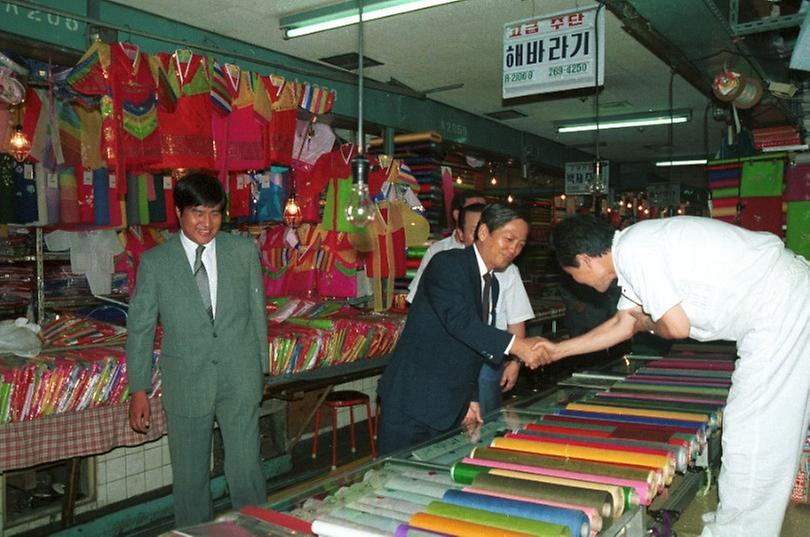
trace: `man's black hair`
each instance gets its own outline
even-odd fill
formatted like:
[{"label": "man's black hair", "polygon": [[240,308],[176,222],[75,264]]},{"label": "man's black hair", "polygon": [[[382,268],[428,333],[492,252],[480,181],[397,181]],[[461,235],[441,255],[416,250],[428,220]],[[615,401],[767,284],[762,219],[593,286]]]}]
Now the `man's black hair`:
[{"label": "man's black hair", "polygon": [[459,218],[456,226],[458,229],[463,231],[465,219],[467,214],[479,214],[483,211],[487,204],[479,203],[474,203],[462,208],[459,214]]},{"label": "man's black hair", "polygon": [[521,219],[528,223],[529,221],[527,217],[513,205],[498,203],[492,203],[486,205],[483,210],[475,233],[475,239],[478,240],[479,236],[479,229],[482,224],[486,224],[490,233],[492,233],[501,227],[516,219]]},{"label": "man's black hair", "polygon": [[556,257],[562,267],[580,267],[575,255],[582,254],[597,258],[611,250],[614,233],[614,230],[608,221],[591,215],[575,215],[566,218],[552,231],[551,242],[552,247],[556,252]]},{"label": "man's black hair", "polygon": [[481,198],[485,199],[485,197],[480,191],[476,190],[460,190],[454,194],[451,204],[451,210],[461,210],[464,206],[467,200],[471,198]]},{"label": "man's black hair", "polygon": [[202,206],[222,210],[225,204],[226,196],[223,188],[219,181],[214,177],[204,173],[194,172],[184,176],[176,183],[173,195],[175,206],[181,214],[184,209],[197,206]]}]

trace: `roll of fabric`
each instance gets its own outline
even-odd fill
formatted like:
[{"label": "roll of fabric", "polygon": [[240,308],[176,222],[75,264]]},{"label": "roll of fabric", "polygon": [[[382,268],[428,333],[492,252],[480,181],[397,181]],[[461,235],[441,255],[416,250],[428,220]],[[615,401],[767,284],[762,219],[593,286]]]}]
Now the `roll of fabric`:
[{"label": "roll of fabric", "polygon": [[539,475],[599,483],[635,489],[640,504],[649,506],[657,490],[645,481],[616,478],[578,472],[568,472],[498,461],[489,461],[485,459],[465,458],[454,466],[461,464],[471,466],[509,470]]},{"label": "roll of fabric", "polygon": [[448,534],[431,531],[408,525],[400,525],[394,534],[394,537],[453,537]]},{"label": "roll of fabric", "polygon": [[406,521],[399,516],[400,520],[356,510],[348,507],[338,507],[331,510],[330,515],[337,519],[343,520],[366,527],[374,528],[389,533],[393,533],[401,522]]},{"label": "roll of fabric", "polygon": [[518,496],[565,503],[571,505],[580,505],[593,508],[603,517],[610,517],[614,515],[612,498],[608,492],[599,490],[576,488],[515,478],[487,473],[480,473],[475,478],[472,484],[472,488],[494,491]]},{"label": "roll of fabric", "polygon": [[509,478],[541,483],[559,485],[581,490],[590,490],[603,491],[609,494],[612,504],[613,510],[611,515],[615,518],[621,516],[627,508],[639,505],[639,500],[638,496],[632,488],[600,483],[542,475],[499,469],[490,469],[488,475],[505,477]]},{"label": "roll of fabric", "polygon": [[725,399],[719,399],[683,396],[667,396],[654,394],[634,393],[627,392],[623,393],[615,392],[600,392],[595,395],[595,399],[621,399],[644,400],[665,401],[677,403],[699,403],[709,405],[714,405],[721,406],[725,404]]},{"label": "roll of fabric", "polygon": [[565,408],[569,410],[575,410],[587,412],[599,412],[613,414],[659,418],[686,421],[692,421],[700,423],[709,423],[709,418],[707,415],[694,413],[670,411],[647,410],[628,407],[614,407],[608,408],[598,405],[583,403],[569,403]]},{"label": "roll of fabric", "polygon": [[530,440],[511,438],[494,438],[490,447],[509,449],[532,453],[600,462],[627,464],[656,469],[661,469],[665,484],[670,484],[674,474],[674,465],[668,457],[664,456],[630,452],[618,450],[595,447],[577,446]]},{"label": "roll of fabric", "polygon": [[493,448],[475,447],[470,455],[470,458],[503,462],[536,467],[548,470],[554,470],[563,472],[582,473],[645,483],[654,490],[659,490],[659,483],[663,489],[663,485],[660,474],[653,470],[607,463],[576,460],[513,451]]},{"label": "roll of fabric", "polygon": [[433,531],[445,533],[459,537],[530,537],[530,534],[498,528],[425,513],[418,513],[410,520],[409,525],[415,527]]},{"label": "roll of fabric", "polygon": [[463,521],[471,522],[490,527],[520,532],[540,537],[571,537],[572,533],[567,526],[527,518],[520,516],[511,516],[487,510],[438,501],[433,501],[427,507],[427,513]]},{"label": "roll of fabric", "polygon": [[648,425],[658,425],[665,426],[669,425],[679,427],[694,427],[700,430],[706,430],[710,428],[707,423],[703,423],[692,421],[684,421],[668,419],[614,414],[608,414],[597,412],[588,412],[563,409],[554,412],[558,415],[589,418],[636,424]]},{"label": "roll of fabric", "polygon": [[518,517],[557,524],[567,527],[574,537],[588,537],[590,533],[590,522],[585,514],[581,511],[537,504],[455,490],[449,490],[442,499],[446,503],[494,512],[513,517]]},{"label": "roll of fabric", "polygon": [[405,514],[410,516],[423,510],[426,504],[422,505],[405,500],[375,495],[367,495],[359,497],[354,503],[362,505],[377,507]]},{"label": "roll of fabric", "polygon": [[546,442],[594,447],[666,456],[671,459],[671,463],[675,466],[676,471],[685,471],[687,462],[686,451],[682,446],[672,446],[668,444],[644,442],[645,446],[638,443],[642,441],[612,438],[598,438],[568,434],[550,433],[540,431],[522,430],[515,433],[507,433],[506,438],[517,438],[531,440],[537,439]]},{"label": "roll of fabric", "polygon": [[429,496],[435,499],[441,499],[448,487],[434,483],[395,475],[389,478],[385,483],[386,487],[393,490],[398,490]]},{"label": "roll of fabric", "polygon": [[313,521],[312,526],[312,533],[320,537],[387,537],[391,534],[372,528],[349,522],[336,519],[326,516],[322,516]]},{"label": "roll of fabric", "polygon": [[581,512],[586,516],[589,521],[592,535],[600,531],[603,526],[603,518],[594,507],[580,505],[570,504],[549,499],[542,499],[525,496],[520,496],[503,492],[483,489],[472,487],[464,487],[463,491],[473,494],[516,501],[523,503],[528,503],[565,509]]}]

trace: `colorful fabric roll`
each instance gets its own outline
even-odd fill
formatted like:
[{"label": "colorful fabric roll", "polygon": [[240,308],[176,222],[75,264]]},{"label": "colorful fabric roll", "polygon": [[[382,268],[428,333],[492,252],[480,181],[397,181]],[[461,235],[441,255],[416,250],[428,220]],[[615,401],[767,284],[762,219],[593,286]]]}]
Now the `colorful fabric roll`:
[{"label": "colorful fabric roll", "polygon": [[418,513],[410,520],[409,525],[426,530],[441,532],[460,537],[479,537],[483,536],[492,537],[530,537],[530,534],[522,533],[459,520],[425,513]]},{"label": "colorful fabric roll", "polygon": [[523,497],[593,508],[602,517],[610,517],[615,515],[613,508],[614,503],[609,493],[605,491],[570,487],[554,484],[516,478],[488,473],[480,473],[475,478],[470,488],[503,493],[519,497]]},{"label": "colorful fabric roll", "polygon": [[527,518],[519,516],[511,516],[487,510],[437,501],[433,501],[427,507],[427,513],[432,515],[441,516],[462,521],[466,521],[490,527],[515,531],[541,537],[552,537],[565,536],[570,537],[572,533],[568,527],[561,525]]},{"label": "colorful fabric roll", "polygon": [[442,499],[445,503],[494,512],[513,517],[518,517],[557,524],[567,527],[573,537],[587,537],[590,533],[590,523],[586,515],[581,511],[537,504],[455,490],[449,490]]},{"label": "colorful fabric roll", "polygon": [[408,525],[400,525],[394,534],[394,537],[453,537],[448,534],[431,531]]},{"label": "colorful fabric roll", "polygon": [[634,489],[638,497],[638,502],[644,505],[649,505],[657,491],[646,482],[607,477],[583,473],[565,472],[537,467],[497,461],[490,461],[483,459],[465,458],[460,463],[456,463],[452,470],[458,465],[471,466],[477,466],[483,468],[492,468],[560,478],[606,484]]},{"label": "colorful fabric roll", "polygon": [[388,533],[345,521],[331,519],[330,517],[322,516],[312,522],[312,533],[320,537],[386,537],[390,534]]}]

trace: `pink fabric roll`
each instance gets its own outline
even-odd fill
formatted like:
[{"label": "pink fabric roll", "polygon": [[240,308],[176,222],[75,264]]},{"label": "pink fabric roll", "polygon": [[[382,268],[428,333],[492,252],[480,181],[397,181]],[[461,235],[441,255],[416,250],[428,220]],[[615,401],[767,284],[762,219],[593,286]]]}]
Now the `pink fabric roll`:
[{"label": "pink fabric roll", "polygon": [[477,458],[467,458],[462,459],[463,463],[477,466],[517,471],[527,473],[572,479],[583,481],[631,487],[636,490],[639,495],[639,500],[642,505],[649,505],[654,497],[654,493],[648,483],[642,481],[589,474],[580,472],[552,469]]}]

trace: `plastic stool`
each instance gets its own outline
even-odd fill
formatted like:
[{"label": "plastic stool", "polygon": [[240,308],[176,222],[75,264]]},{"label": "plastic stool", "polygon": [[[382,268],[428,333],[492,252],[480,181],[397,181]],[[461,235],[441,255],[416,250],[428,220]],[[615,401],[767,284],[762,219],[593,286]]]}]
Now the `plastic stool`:
[{"label": "plastic stool", "polygon": [[[372,457],[376,458],[376,448],[374,436],[374,428],[369,396],[362,392],[351,390],[332,391],[324,401],[324,405],[332,410],[332,470],[336,469],[337,433],[337,411],[342,408],[348,408],[350,413],[350,428],[352,453],[356,452],[353,407],[365,404],[366,408]],[[318,436],[322,406],[316,412],[314,419],[314,426],[312,458],[317,457]]]}]

